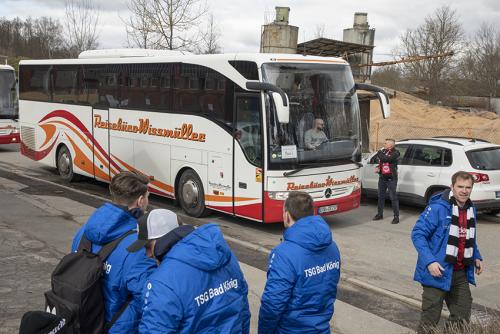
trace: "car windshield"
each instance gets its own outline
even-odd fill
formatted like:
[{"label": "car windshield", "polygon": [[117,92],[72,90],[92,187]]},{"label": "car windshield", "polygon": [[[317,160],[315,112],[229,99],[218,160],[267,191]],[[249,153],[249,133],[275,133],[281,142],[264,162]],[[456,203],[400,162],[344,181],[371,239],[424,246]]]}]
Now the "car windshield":
[{"label": "car windshield", "polygon": [[466,154],[471,165],[474,169],[483,170],[500,170],[500,147],[492,147],[490,148],[470,151],[466,152]]},{"label": "car windshield", "polygon": [[14,72],[9,70],[0,70],[0,119],[10,119],[17,118],[17,103],[16,82]]},{"label": "car windshield", "polygon": [[301,166],[311,166],[339,160],[349,160],[360,153],[360,133],[359,106],[352,75],[349,66],[337,64],[283,64],[269,63],[263,65],[263,76],[264,80],[278,86],[285,91],[289,98],[290,110],[290,120],[288,124],[279,123],[273,109],[273,103],[268,102],[269,139],[270,147],[269,154],[270,168],[297,168]]}]

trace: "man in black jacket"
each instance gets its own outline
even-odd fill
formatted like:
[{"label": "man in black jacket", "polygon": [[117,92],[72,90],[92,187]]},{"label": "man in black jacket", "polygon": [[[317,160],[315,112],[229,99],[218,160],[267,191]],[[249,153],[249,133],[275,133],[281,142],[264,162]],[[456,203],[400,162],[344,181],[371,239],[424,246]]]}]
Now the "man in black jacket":
[{"label": "man in black jacket", "polygon": [[388,189],[394,214],[392,224],[399,224],[399,203],[396,191],[398,174],[397,173],[397,165],[400,155],[399,151],[395,149],[395,143],[394,139],[386,139],[384,145],[384,149],[377,152],[377,157],[379,162],[378,167],[379,180],[378,183],[378,211],[373,220],[379,220],[383,219],[383,211],[385,203],[386,192]]}]

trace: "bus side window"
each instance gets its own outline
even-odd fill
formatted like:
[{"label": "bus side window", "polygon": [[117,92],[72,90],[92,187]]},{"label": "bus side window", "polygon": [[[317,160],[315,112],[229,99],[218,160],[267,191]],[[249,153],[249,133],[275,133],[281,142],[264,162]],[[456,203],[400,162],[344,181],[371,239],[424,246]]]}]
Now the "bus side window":
[{"label": "bus side window", "polygon": [[99,97],[97,102],[98,104],[106,107],[117,108],[119,104],[119,94],[118,79],[120,72],[118,65],[104,65],[102,71],[97,74],[99,83],[98,92]]},{"label": "bus side window", "polygon": [[77,103],[79,100],[79,66],[55,66],[51,72],[54,85],[53,86],[53,102],[60,103]]},{"label": "bus side window", "polygon": [[20,80],[21,83],[20,88],[21,93],[20,98],[22,99],[40,101],[48,102],[51,101],[50,84],[50,66],[30,66],[26,65],[21,67]]},{"label": "bus side window", "polygon": [[173,79],[174,111],[181,113],[190,113],[202,115],[216,121],[227,130],[231,130],[232,126],[233,118],[232,96],[234,91],[234,84],[227,84],[231,81],[216,71],[200,65],[190,64],[178,64],[176,63],[173,70],[174,74]]}]

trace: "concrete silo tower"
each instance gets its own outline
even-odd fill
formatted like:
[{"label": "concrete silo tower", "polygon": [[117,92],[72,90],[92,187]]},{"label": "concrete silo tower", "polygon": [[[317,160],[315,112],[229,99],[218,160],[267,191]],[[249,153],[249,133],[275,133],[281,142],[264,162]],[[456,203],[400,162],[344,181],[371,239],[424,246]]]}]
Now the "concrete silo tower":
[{"label": "concrete silo tower", "polygon": [[[370,29],[367,18],[368,13],[362,13],[358,12],[354,14],[354,23],[352,28],[343,29],[343,41],[346,42],[374,46],[375,33],[375,29]],[[373,56],[373,51],[351,55],[347,58],[351,64],[368,64],[372,62]],[[368,79],[371,75],[371,66],[358,68],[356,70],[353,68],[353,74],[357,77]],[[354,73],[354,72],[359,71],[359,73]]]},{"label": "concrete silo tower", "polygon": [[290,7],[276,7],[276,16],[274,22],[262,26],[260,50],[261,53],[285,53],[294,54],[296,53],[298,37],[298,27],[289,25],[289,17]]}]

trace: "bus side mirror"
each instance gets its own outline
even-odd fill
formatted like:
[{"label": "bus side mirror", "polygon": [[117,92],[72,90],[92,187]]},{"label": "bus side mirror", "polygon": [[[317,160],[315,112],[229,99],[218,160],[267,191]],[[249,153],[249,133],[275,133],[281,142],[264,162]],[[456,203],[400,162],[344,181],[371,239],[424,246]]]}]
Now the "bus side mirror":
[{"label": "bus side mirror", "polygon": [[377,98],[380,104],[382,113],[384,119],[386,119],[390,117],[390,105],[389,98],[386,92],[382,89],[376,86],[368,84],[356,83],[355,88],[356,86],[356,90],[362,90],[372,92]]},{"label": "bus side mirror", "polygon": [[289,103],[288,98],[286,94],[282,89],[275,85],[268,83],[257,81],[248,81],[246,84],[246,88],[250,90],[263,91],[268,91],[272,92],[273,101],[274,101],[277,113],[277,117],[279,122],[284,124],[289,123]]},{"label": "bus side mirror", "polygon": [[289,115],[290,115],[288,99],[287,95],[285,93],[285,100],[282,100],[282,96],[278,93],[274,92],[272,92],[273,102],[274,100],[278,121],[279,123],[288,124],[289,122]]}]

